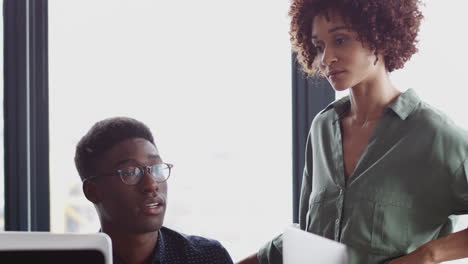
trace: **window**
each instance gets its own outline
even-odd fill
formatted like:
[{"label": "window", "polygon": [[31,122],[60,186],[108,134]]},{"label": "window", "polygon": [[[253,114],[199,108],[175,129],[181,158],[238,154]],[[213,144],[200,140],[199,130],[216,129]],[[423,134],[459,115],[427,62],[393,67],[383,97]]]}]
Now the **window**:
[{"label": "window", "polygon": [[[185,8],[180,10],[181,3],[153,3],[147,0],[135,4],[128,0],[117,3],[108,1],[69,1],[52,2],[50,7],[51,87],[51,123],[52,231],[96,231],[99,225],[93,208],[83,197],[78,176],[73,163],[74,148],[79,139],[95,121],[111,116],[126,115],[140,119],[152,128],[165,160],[175,163],[176,169],[170,183],[171,203],[166,220],[167,225],[183,232],[209,236],[221,240],[236,259],[251,252],[291,222],[290,216],[290,99],[288,21],[286,15],[289,3],[271,3],[266,1],[225,3],[213,0],[200,3],[184,2]],[[444,111],[463,127],[468,128],[468,119],[464,118],[463,96],[458,96],[467,80],[462,64],[467,55],[462,52],[462,46],[467,37],[457,31],[468,3],[458,0],[454,0],[449,4],[430,2],[425,9],[426,20],[422,27],[420,51],[407,65],[404,70],[392,74],[397,85],[402,90],[412,86],[424,100]],[[0,222],[3,230],[3,203],[4,193],[0,193]],[[463,216],[456,229],[467,227],[468,218]],[[269,13],[256,14],[263,9],[262,4],[269,4]],[[203,167],[203,173],[196,173],[201,164],[215,164]],[[232,233],[227,232],[230,225],[235,225]],[[219,10],[215,14],[205,10]],[[2,185],[3,169],[0,173]]]},{"label": "window", "polygon": [[174,164],[173,176],[169,179],[169,204],[164,225],[184,233],[202,235],[220,240],[235,260],[252,253],[292,222],[291,193],[291,63],[287,12],[290,4],[286,1],[201,1],[122,1],[64,1],[49,2],[50,136],[51,207],[51,231],[97,232],[99,225],[95,210],[82,194],[80,181],[73,162],[75,147],[78,141],[96,121],[113,116],[130,116],[145,122],[153,131],[158,146],[164,160]]}]

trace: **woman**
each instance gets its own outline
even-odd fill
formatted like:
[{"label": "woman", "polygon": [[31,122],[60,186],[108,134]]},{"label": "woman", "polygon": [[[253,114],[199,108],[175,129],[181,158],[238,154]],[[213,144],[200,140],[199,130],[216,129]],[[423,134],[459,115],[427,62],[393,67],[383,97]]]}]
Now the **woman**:
[{"label": "woman", "polygon": [[[311,74],[318,72],[326,77],[336,91],[349,90],[349,96],[334,102],[317,115],[313,122],[306,147],[306,163],[301,193],[300,214],[300,225],[301,229],[344,243],[350,250],[353,263],[427,264],[468,257],[468,229],[451,234],[455,215],[468,213],[468,185],[467,181],[468,161],[468,134],[450,121],[446,116],[420,100],[412,89],[402,93],[391,83],[389,73],[402,67],[417,50],[416,45],[420,22],[423,16],[418,8],[419,0],[293,0],[290,13],[292,18],[291,29],[292,43],[305,72]],[[282,263],[282,241],[280,236],[270,242],[258,252],[239,263]]]}]

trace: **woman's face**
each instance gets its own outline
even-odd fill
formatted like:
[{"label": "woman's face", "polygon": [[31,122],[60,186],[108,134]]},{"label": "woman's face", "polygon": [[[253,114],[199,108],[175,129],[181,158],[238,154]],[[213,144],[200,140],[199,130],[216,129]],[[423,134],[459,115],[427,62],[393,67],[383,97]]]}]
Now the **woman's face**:
[{"label": "woman's face", "polygon": [[335,13],[329,11],[328,18],[324,15],[317,16],[313,21],[312,28],[312,44],[316,47],[317,53],[316,59],[320,70],[327,78],[335,90],[340,91],[361,85],[378,77],[377,73],[384,65],[382,64],[383,58],[379,58],[378,63],[375,63],[376,57],[373,51],[365,47],[358,38],[358,34],[345,24],[341,17]]}]

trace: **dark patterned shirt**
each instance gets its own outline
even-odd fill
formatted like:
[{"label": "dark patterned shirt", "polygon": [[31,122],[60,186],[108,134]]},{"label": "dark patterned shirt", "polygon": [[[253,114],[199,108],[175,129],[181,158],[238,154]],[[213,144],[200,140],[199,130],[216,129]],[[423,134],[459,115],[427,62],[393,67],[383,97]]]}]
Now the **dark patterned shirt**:
[{"label": "dark patterned shirt", "polygon": [[[233,264],[232,260],[226,249],[217,241],[197,236],[191,236],[179,233],[163,226],[159,231],[156,245],[151,255],[149,264]],[[113,264],[123,264],[125,263],[114,254],[113,259]]]}]

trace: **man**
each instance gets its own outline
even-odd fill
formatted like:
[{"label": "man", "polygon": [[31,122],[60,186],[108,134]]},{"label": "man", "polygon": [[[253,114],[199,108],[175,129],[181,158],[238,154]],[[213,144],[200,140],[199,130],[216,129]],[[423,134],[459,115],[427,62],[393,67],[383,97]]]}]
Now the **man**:
[{"label": "man", "polygon": [[85,136],[81,139],[76,148],[75,163],[83,183],[83,190],[87,199],[93,203],[99,216],[102,231],[110,236],[112,240],[114,256],[114,264],[127,263],[168,263],[172,264],[209,263],[218,264],[232,263],[230,256],[223,246],[217,241],[195,236],[187,236],[174,231],[163,226],[164,217],[167,204],[167,180],[170,176],[172,165],[164,162],[160,156],[151,132],[146,125],[134,119],[118,117],[101,121],[95,124]]}]

